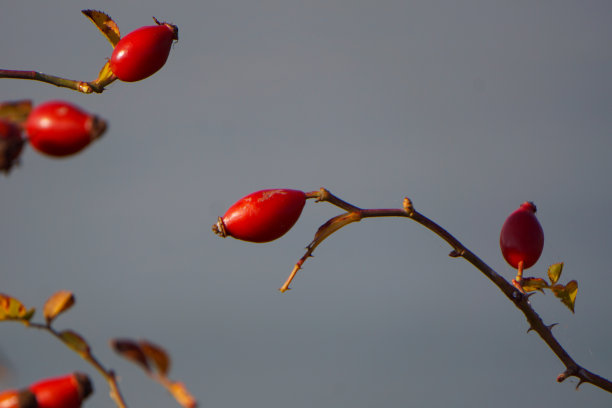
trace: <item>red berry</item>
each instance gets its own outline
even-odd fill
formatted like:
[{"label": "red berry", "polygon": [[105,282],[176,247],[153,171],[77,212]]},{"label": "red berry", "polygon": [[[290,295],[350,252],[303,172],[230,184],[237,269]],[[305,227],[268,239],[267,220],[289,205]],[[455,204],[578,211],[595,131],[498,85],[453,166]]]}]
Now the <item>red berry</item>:
[{"label": "red berry", "polygon": [[10,390],[4,391],[0,393],[0,408],[38,408],[36,400],[34,395],[31,391],[27,390]]},{"label": "red berry", "polygon": [[141,80],[150,76],[162,68],[168,57],[173,41],[178,39],[178,27],[168,23],[161,23],[156,20],[157,25],[142,27],[129,33],[118,41],[115,47],[110,60],[110,66],[113,73],[121,80],[127,82],[132,82]]},{"label": "red berry", "polygon": [[91,394],[92,390],[92,386],[88,377],[84,374],[77,372],[66,376],[48,379],[39,382],[34,384],[29,387],[30,391],[35,395],[39,408],[79,408],[83,400]]},{"label": "red berry", "polygon": [[18,162],[18,158],[21,153],[24,142],[19,126],[13,123],[3,119],[0,119],[0,171],[7,173],[11,170],[12,166]]},{"label": "red berry", "polygon": [[59,157],[75,154],[83,149],[95,139],[100,137],[106,129],[106,123],[103,119],[83,111],[77,107],[68,103],[60,101],[51,101],[40,105],[33,109],[26,121],[25,128],[30,143],[36,150],[49,155]]},{"label": "red berry", "polygon": [[224,237],[228,235],[241,240],[260,243],[275,240],[288,232],[297,221],[305,204],[305,193],[297,190],[283,189],[271,189],[258,191],[240,199],[228,209],[224,216],[220,218],[217,224],[213,226],[213,231]]},{"label": "red berry", "polygon": [[507,218],[502,227],[500,238],[500,245],[502,253],[506,261],[512,266],[517,269],[520,261],[523,261],[523,269],[527,269],[536,263],[542,252],[544,244],[544,236],[542,228],[535,215],[536,211],[535,205],[531,202],[525,202]]}]

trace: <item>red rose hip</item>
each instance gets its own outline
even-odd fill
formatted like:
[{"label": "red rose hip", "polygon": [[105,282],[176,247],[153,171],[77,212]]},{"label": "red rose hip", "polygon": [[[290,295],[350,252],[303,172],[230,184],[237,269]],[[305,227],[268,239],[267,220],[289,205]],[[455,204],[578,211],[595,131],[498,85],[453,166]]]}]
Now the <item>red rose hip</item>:
[{"label": "red rose hip", "polygon": [[12,166],[18,163],[18,159],[23,147],[24,139],[22,136],[20,127],[13,123],[3,119],[0,119],[0,171],[7,173],[11,170]]},{"label": "red rose hip", "polygon": [[239,200],[227,210],[224,216],[219,218],[217,224],[213,225],[213,231],[222,237],[231,236],[237,239],[257,243],[268,242],[279,238],[289,231],[297,221],[304,207],[306,198],[305,193],[297,190],[283,189],[269,189],[255,192]]},{"label": "red rose hip", "polygon": [[121,80],[127,82],[134,82],[147,78],[162,68],[167,60],[173,41],[178,41],[178,27],[168,23],[161,23],[156,20],[157,25],[142,27],[129,33],[118,41],[110,58],[110,67],[113,73]]},{"label": "red rose hip", "polygon": [[60,157],[71,155],[81,151],[95,139],[99,138],[106,131],[106,122],[97,116],[90,114],[71,104],[61,101],[51,101],[40,105],[32,110],[25,123],[25,128],[30,144],[38,151],[51,156]]},{"label": "red rose hip", "polygon": [[[544,242],[544,236],[542,228],[535,215],[536,211],[535,205],[531,202],[525,202],[507,218],[502,227],[500,237],[500,245],[503,256],[508,263],[513,267],[517,269],[526,269],[534,265],[537,261],[542,253]],[[519,268],[519,262],[523,261],[522,268]]]},{"label": "red rose hip", "polygon": [[25,390],[7,390],[0,393],[0,408],[38,408],[37,402],[33,393],[27,389]]},{"label": "red rose hip", "polygon": [[90,395],[92,391],[92,386],[88,376],[79,372],[60,377],[43,380],[30,386],[29,390],[35,395],[37,402],[39,408],[80,408],[82,401]]}]

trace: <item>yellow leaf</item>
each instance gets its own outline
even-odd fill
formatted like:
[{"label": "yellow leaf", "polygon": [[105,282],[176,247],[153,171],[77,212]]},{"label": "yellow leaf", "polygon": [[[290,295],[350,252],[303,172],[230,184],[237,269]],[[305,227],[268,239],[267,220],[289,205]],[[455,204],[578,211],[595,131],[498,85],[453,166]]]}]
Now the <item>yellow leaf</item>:
[{"label": "yellow leaf", "polygon": [[119,41],[120,39],[120,32],[117,24],[113,21],[111,17],[104,13],[100,11],[92,10],[82,10],[82,13],[86,16],[99,28],[102,33],[109,41],[114,48]]},{"label": "yellow leaf", "polygon": [[0,118],[7,120],[14,123],[20,124],[24,122],[27,118],[32,108],[32,102],[29,100],[19,100],[21,101],[16,101],[0,103]]},{"label": "yellow leaf", "polygon": [[563,267],[563,263],[561,262],[562,263],[557,263],[550,266],[548,270],[548,276],[551,282],[551,285],[555,285],[558,281],[560,278],[562,271]]},{"label": "yellow leaf", "polygon": [[522,288],[527,292],[539,291],[544,292],[543,289],[550,287],[544,279],[540,278],[529,277],[523,279]]},{"label": "yellow leaf", "polygon": [[149,361],[152,361],[159,372],[162,376],[167,376],[169,370],[170,364],[170,359],[168,355],[164,349],[158,346],[144,340],[139,341],[140,349],[141,349]]},{"label": "yellow leaf", "polygon": [[49,325],[57,316],[70,308],[74,303],[75,299],[71,291],[62,290],[57,292],[50,297],[46,302],[43,309],[43,313],[46,320]]},{"label": "yellow leaf", "polygon": [[24,322],[28,322],[34,314],[35,310],[34,308],[27,310],[25,306],[17,299],[7,295],[0,294],[0,320],[19,320]]},{"label": "yellow leaf", "polygon": [[564,304],[574,313],[575,302],[577,294],[578,286],[577,281],[573,280],[564,285],[566,286],[560,284],[552,286],[552,290],[556,297],[558,297],[561,301]]},{"label": "yellow leaf", "polygon": [[111,339],[111,346],[118,354],[124,358],[133,362],[139,365],[146,371],[150,373],[151,372],[149,364],[145,354],[139,345],[135,342],[131,340],[127,339]]},{"label": "yellow leaf", "polygon": [[80,354],[89,354],[90,348],[88,344],[80,335],[75,332],[71,330],[65,330],[58,334],[60,338],[67,346],[76,351]]},{"label": "yellow leaf", "polygon": [[186,387],[182,383],[178,382],[172,382],[167,388],[168,390],[173,396],[180,405],[186,408],[193,408],[197,407],[197,401],[189,392]]}]

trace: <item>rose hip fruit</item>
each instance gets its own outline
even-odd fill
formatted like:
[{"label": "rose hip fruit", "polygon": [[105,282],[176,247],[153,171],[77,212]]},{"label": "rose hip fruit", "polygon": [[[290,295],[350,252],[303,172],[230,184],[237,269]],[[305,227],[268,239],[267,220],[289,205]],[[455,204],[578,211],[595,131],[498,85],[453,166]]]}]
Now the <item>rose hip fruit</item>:
[{"label": "rose hip fruit", "polygon": [[16,164],[21,153],[24,143],[24,139],[22,136],[20,127],[13,123],[3,119],[0,119],[0,171],[7,173],[11,170],[12,166]]},{"label": "rose hip fruit", "polygon": [[48,379],[38,382],[30,386],[29,390],[35,395],[39,408],[80,408],[82,401],[90,395],[92,391],[92,385],[87,375],[79,372],[60,377]]},{"label": "rose hip fruit", "polygon": [[25,390],[10,390],[4,391],[0,393],[0,408],[38,408],[37,402],[33,393],[27,389]]},{"label": "rose hip fruit", "polygon": [[536,211],[536,206],[531,202],[525,202],[507,218],[502,227],[500,237],[500,245],[503,256],[508,263],[514,268],[519,269],[519,262],[523,262],[522,269],[527,269],[536,263],[542,252],[544,244],[544,234],[541,226],[535,215]]},{"label": "rose hip fruit", "polygon": [[296,190],[284,189],[269,189],[255,192],[242,198],[229,208],[223,217],[219,218],[217,224],[213,225],[213,231],[222,237],[231,236],[237,239],[257,243],[268,242],[279,238],[289,231],[297,221],[304,207],[306,198],[304,192]]},{"label": "rose hip fruit", "polygon": [[86,112],[75,106],[63,101],[51,101],[40,105],[32,110],[25,123],[25,128],[30,144],[38,151],[51,156],[60,157],[71,155],[80,151],[104,133],[106,129],[106,122],[102,119]]},{"label": "rose hip fruit", "polygon": [[110,67],[113,73],[121,80],[127,82],[134,82],[147,78],[162,68],[167,60],[173,41],[178,41],[178,27],[168,23],[161,23],[155,19],[157,25],[142,27],[129,33],[118,41],[110,58]]}]

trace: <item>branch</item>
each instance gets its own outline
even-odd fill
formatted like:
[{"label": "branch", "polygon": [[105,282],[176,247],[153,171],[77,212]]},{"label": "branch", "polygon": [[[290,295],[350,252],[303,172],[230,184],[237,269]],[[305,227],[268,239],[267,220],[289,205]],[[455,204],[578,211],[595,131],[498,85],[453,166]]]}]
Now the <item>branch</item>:
[{"label": "branch", "polygon": [[551,330],[552,326],[546,325],[529,303],[530,294],[521,293],[518,289],[496,272],[452,235],[436,223],[415,210],[410,199],[404,198],[403,209],[361,209],[338,198],[322,187],[317,191],[306,193],[308,198],[316,198],[317,202],[326,201],[347,211],[347,213],[334,217],[320,227],[313,240],[308,246],[305,255],[297,262],[288,279],[280,289],[281,293],[289,289],[290,283],[304,263],[312,254],[315,248],[326,238],[344,226],[364,218],[383,217],[402,217],[409,218],[433,232],[449,244],[452,248],[450,257],[461,257],[468,261],[494,283],[504,294],[524,315],[530,326],[529,331],[536,331],[542,339],[565,366],[566,370],[557,377],[557,381],[561,382],[570,377],[576,377],[579,381],[577,388],[583,383],[590,383],[604,390],[612,393],[612,382],[582,367],[570,356],[553,335]]},{"label": "branch", "polygon": [[8,78],[34,80],[51,84],[56,86],[70,89],[87,94],[94,93],[102,93],[107,85],[114,81],[116,77],[100,78],[95,81],[87,82],[68,79],[42,73],[35,71],[11,70],[0,69],[0,78]]}]

